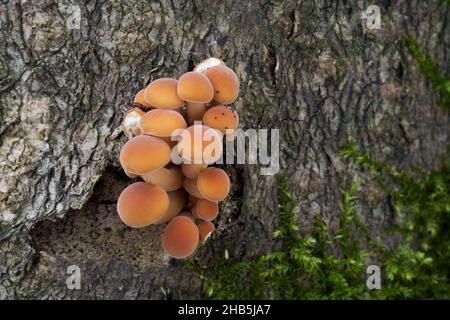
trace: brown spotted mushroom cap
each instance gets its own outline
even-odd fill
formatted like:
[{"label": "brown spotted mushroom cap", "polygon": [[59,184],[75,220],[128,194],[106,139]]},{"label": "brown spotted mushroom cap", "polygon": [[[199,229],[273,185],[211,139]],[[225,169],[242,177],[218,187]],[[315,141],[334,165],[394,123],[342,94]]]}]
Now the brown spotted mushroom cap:
[{"label": "brown spotted mushroom cap", "polygon": [[237,76],[234,71],[224,65],[218,65],[211,68],[207,69],[204,73],[208,78],[211,82],[214,88],[214,97],[213,99],[217,102],[224,104],[228,104],[232,103],[236,100],[239,93],[239,80]]},{"label": "brown spotted mushroom cap", "polygon": [[207,126],[220,130],[224,135],[227,129],[235,130],[239,124],[239,119],[236,112],[227,107],[222,105],[218,105],[213,107],[206,111],[203,117],[203,123]]}]

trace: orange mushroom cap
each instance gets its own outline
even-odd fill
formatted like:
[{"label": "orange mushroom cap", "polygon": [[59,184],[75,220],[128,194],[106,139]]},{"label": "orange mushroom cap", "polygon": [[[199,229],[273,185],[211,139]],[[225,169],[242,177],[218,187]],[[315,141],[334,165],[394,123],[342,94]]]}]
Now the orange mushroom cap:
[{"label": "orange mushroom cap", "polygon": [[165,213],[158,219],[153,223],[157,224],[162,224],[172,219],[180,213],[186,204],[187,200],[186,201],[187,196],[186,192],[182,189],[172,192],[168,192],[169,202],[169,206]]},{"label": "orange mushroom cap", "polygon": [[214,95],[213,87],[209,79],[203,74],[199,72],[192,71],[184,74],[179,78],[177,88],[177,92],[179,97],[183,100],[188,102],[197,103],[207,103],[211,101]]},{"label": "orange mushroom cap", "polygon": [[235,130],[238,126],[239,120],[238,116],[236,112],[227,107],[222,105],[218,105],[213,107],[206,111],[203,117],[203,123],[208,126],[220,130],[224,135],[227,129]]},{"label": "orange mushroom cap", "polygon": [[161,168],[171,161],[171,148],[166,142],[156,137],[141,135],[131,139],[125,143],[120,152],[120,162],[125,171],[132,174],[141,175]]},{"label": "orange mushroom cap", "polygon": [[199,239],[199,230],[195,223],[188,217],[180,215],[171,220],[167,226],[162,237],[162,246],[166,253],[173,258],[182,259],[187,257],[194,253],[198,245]]},{"label": "orange mushroom cap", "polygon": [[196,164],[206,163],[207,164],[215,162],[222,156],[223,148],[222,141],[223,139],[221,135],[214,129],[198,124],[189,127],[181,132],[179,142],[177,146],[179,152],[185,163]]},{"label": "orange mushroom cap", "polygon": [[159,137],[170,137],[175,130],[180,129],[185,129],[187,126],[186,122],[182,115],[178,112],[173,110],[159,109],[156,109],[149,111],[142,116],[140,122],[140,128],[144,134],[148,134]]},{"label": "orange mushroom cap", "polygon": [[201,172],[198,176],[197,181],[197,186],[198,190],[203,197],[201,197],[213,201],[221,201],[225,199],[229,192],[230,188],[230,180],[228,176],[224,170],[217,168],[213,167],[209,167]]},{"label": "orange mushroom cap", "polygon": [[206,199],[199,199],[196,205],[196,213],[199,218],[207,221],[211,221],[215,219],[217,216],[219,212],[219,207],[217,202],[210,201]]},{"label": "orange mushroom cap", "polygon": [[151,107],[151,105],[145,101],[145,89],[141,89],[136,95],[134,99],[134,103],[136,103],[141,105],[145,107]]},{"label": "orange mushroom cap", "polygon": [[204,73],[208,78],[211,82],[214,88],[214,100],[220,103],[227,104],[233,103],[236,99],[239,93],[239,80],[237,76],[234,71],[224,65],[218,65],[211,68],[207,69]]},{"label": "orange mushroom cap", "polygon": [[136,228],[144,227],[155,222],[157,220],[166,212],[169,206],[169,198],[166,192],[160,187],[142,182],[137,182],[130,185],[123,190],[118,199],[117,205],[117,209],[120,219],[128,226]]},{"label": "orange mushroom cap", "polygon": [[156,108],[167,109],[177,109],[183,106],[184,101],[179,98],[177,94],[177,80],[170,78],[162,78],[154,81],[149,84],[145,89],[144,98],[146,103]]},{"label": "orange mushroom cap", "polygon": [[203,221],[197,224],[197,225],[199,232],[200,239],[203,243],[206,242],[211,235],[215,230],[215,228],[214,224],[208,221]]}]

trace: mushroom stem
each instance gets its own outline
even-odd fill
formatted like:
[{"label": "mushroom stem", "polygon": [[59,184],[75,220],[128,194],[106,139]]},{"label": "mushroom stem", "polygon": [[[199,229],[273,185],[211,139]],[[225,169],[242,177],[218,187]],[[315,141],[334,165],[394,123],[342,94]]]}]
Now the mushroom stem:
[{"label": "mushroom stem", "polygon": [[195,198],[202,199],[204,198],[200,192],[197,186],[197,179],[191,179],[185,178],[183,181],[183,186],[186,192],[195,197]]},{"label": "mushroom stem", "polygon": [[202,121],[203,115],[204,115],[206,111],[206,107],[205,103],[195,103],[187,102],[186,105],[187,109],[187,113],[188,123],[190,125],[194,124],[195,121]]},{"label": "mushroom stem", "polygon": [[157,185],[167,191],[173,191],[177,190],[181,188],[183,184],[183,176],[180,167],[176,166],[168,169],[163,167],[155,171],[150,172],[142,175],[141,176],[145,182]]}]

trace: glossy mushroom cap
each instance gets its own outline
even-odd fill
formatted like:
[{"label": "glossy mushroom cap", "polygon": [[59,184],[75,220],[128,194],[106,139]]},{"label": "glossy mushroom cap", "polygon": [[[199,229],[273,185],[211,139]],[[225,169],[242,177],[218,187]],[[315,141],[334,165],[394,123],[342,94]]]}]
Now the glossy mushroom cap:
[{"label": "glossy mushroom cap", "polygon": [[203,164],[182,164],[181,166],[181,170],[183,174],[186,178],[192,179],[196,179],[197,178],[199,173],[205,169],[207,168],[207,164],[201,163]]},{"label": "glossy mushroom cap", "polygon": [[155,109],[146,113],[141,117],[140,124],[140,128],[143,133],[159,137],[170,137],[175,130],[180,129],[185,129],[187,126],[186,122],[182,115],[178,112],[173,110],[159,109]]},{"label": "glossy mushroom cap", "polygon": [[180,135],[180,139],[177,147],[180,154],[185,163],[192,164],[199,164],[204,163],[209,164],[215,162],[222,156],[223,148],[222,139],[224,138],[214,129],[202,125],[196,124],[182,131]]},{"label": "glossy mushroom cap", "polygon": [[184,177],[179,166],[174,166],[170,168],[164,167],[148,173],[142,175],[142,177],[145,182],[157,185],[167,191],[174,191],[180,189],[182,186]]},{"label": "glossy mushroom cap", "polygon": [[136,103],[148,108],[152,106],[145,101],[145,89],[141,89],[136,95],[134,99],[134,103]]},{"label": "glossy mushroom cap", "polygon": [[198,64],[196,66],[193,70],[202,73],[206,71],[208,69],[215,66],[220,65],[224,65],[224,62],[220,59],[214,57],[210,57],[202,61]]},{"label": "glossy mushroom cap", "polygon": [[122,129],[127,137],[131,138],[138,135],[142,134],[142,132],[139,126],[140,121],[144,113],[141,109],[137,108],[132,108],[125,114],[124,119],[122,123]]},{"label": "glossy mushroom cap", "polygon": [[236,99],[239,93],[239,80],[237,76],[234,71],[224,65],[217,65],[217,66],[207,69],[204,73],[208,78],[211,82],[214,88],[214,100],[220,103],[224,104],[228,104],[233,103]]},{"label": "glossy mushroom cap", "polygon": [[199,199],[196,205],[196,211],[195,209],[196,214],[199,218],[207,221],[211,221],[215,219],[217,216],[219,212],[219,207],[217,202],[210,201],[206,199]]},{"label": "glossy mushroom cap", "polygon": [[225,134],[227,129],[235,130],[238,126],[239,122],[239,119],[236,112],[227,107],[222,105],[218,105],[211,108],[206,111],[203,117],[203,123],[208,126],[216,129],[220,130],[222,134]]},{"label": "glossy mushroom cap", "polygon": [[169,207],[169,198],[166,192],[160,187],[142,182],[138,182],[130,185],[121,192],[117,204],[117,209],[120,219],[128,226],[136,228],[144,227],[153,223],[161,217],[166,212]]},{"label": "glossy mushroom cap", "polygon": [[224,170],[217,168],[213,167],[209,167],[201,172],[198,176],[197,181],[197,186],[198,190],[203,197],[201,197],[211,201],[216,202],[224,200],[228,194],[230,189],[230,180],[228,176]]},{"label": "glossy mushroom cap", "polygon": [[172,192],[168,192],[169,202],[169,206],[165,213],[158,219],[153,223],[157,224],[162,224],[171,220],[180,213],[185,206],[187,201],[187,193],[182,189]]},{"label": "glossy mushroom cap", "polygon": [[141,135],[131,139],[125,143],[120,152],[120,163],[126,172],[133,174],[141,175],[161,168],[170,162],[171,158],[171,149],[167,143],[159,138],[145,135]]},{"label": "glossy mushroom cap", "polygon": [[213,87],[211,83],[207,77],[203,74],[199,72],[192,71],[184,74],[179,78],[177,88],[177,92],[179,97],[183,100],[188,102],[197,103],[207,103],[211,101],[214,95]]},{"label": "glossy mushroom cap", "polygon": [[214,224],[208,221],[203,221],[199,223],[198,222],[197,226],[199,230],[200,241],[201,239],[202,243],[204,243],[208,240],[211,235],[215,230],[215,228]]},{"label": "glossy mushroom cap", "polygon": [[145,102],[153,107],[157,108],[166,109],[178,109],[184,105],[184,101],[179,98],[177,94],[177,80],[170,78],[162,78],[152,82],[145,88],[145,92],[144,96]]},{"label": "glossy mushroom cap", "polygon": [[180,215],[171,220],[167,226],[162,237],[162,246],[166,253],[173,258],[182,259],[187,257],[194,253],[198,245],[199,239],[199,231],[197,226],[190,218]]}]

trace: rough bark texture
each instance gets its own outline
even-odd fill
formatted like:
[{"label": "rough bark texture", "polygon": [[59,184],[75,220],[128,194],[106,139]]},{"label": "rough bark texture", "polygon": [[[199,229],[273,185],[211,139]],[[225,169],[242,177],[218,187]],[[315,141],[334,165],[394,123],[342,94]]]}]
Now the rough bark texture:
[{"label": "rough bark texture", "polygon": [[[318,211],[332,227],[337,223],[340,187],[364,176],[358,168],[349,166],[340,155],[340,148],[351,139],[375,157],[401,168],[413,164],[428,168],[435,167],[441,154],[449,147],[449,114],[436,106],[436,98],[403,45],[407,34],[417,37],[427,53],[436,58],[444,72],[449,72],[449,11],[437,1],[410,0],[384,1],[207,1],[97,1],[5,0],[0,4],[0,298],[199,298],[204,288],[197,276],[183,269],[179,263],[164,256],[159,244],[161,226],[132,231],[121,224],[115,213],[115,202],[119,193],[131,181],[120,171],[117,160],[118,151],[127,138],[118,129],[123,114],[136,92],[151,80],[164,76],[179,76],[204,57],[219,56],[236,71],[241,80],[241,95],[235,105],[240,115],[242,128],[281,128],[281,175],[288,176],[288,187],[298,199],[298,223],[305,232]],[[226,166],[232,177],[233,193],[223,205],[216,235],[194,258],[206,266],[227,249],[232,258],[249,258],[277,247],[270,236],[277,224],[277,176],[260,177],[257,165]],[[388,200],[369,184],[363,184],[360,207],[364,219],[374,232],[382,237],[382,228],[394,219]],[[360,14],[373,2],[382,8],[381,30],[368,30]],[[65,269],[74,263],[82,269],[82,290],[67,290]],[[79,29],[76,20],[77,9],[81,15]]]}]

